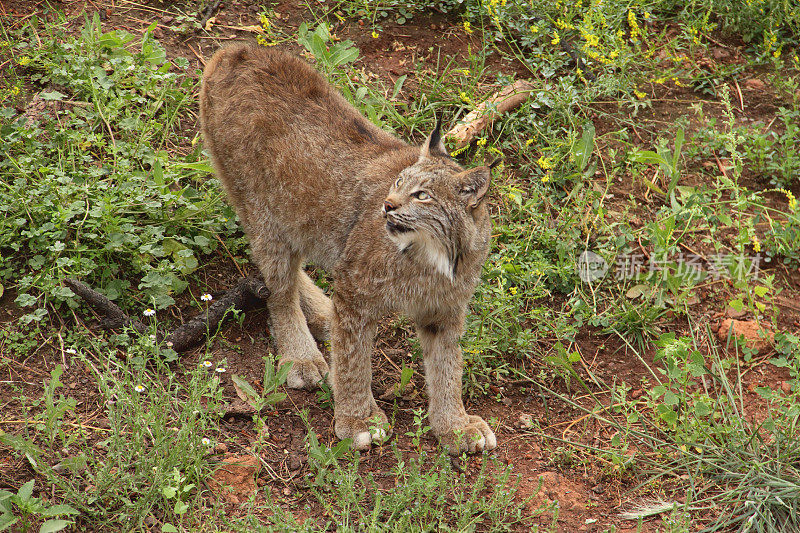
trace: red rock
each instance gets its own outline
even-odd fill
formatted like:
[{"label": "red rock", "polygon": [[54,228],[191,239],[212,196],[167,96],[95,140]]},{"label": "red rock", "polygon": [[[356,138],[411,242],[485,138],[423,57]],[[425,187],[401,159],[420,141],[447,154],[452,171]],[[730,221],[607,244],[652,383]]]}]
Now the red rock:
[{"label": "red rock", "polygon": [[255,457],[247,455],[231,456],[224,459],[208,480],[208,485],[212,492],[225,498],[230,502],[235,504],[245,500],[257,490],[255,479],[260,468],[260,461]]},{"label": "red rock", "polygon": [[755,321],[750,320],[746,321],[731,319],[725,319],[722,322],[717,333],[718,338],[723,344],[727,343],[729,332],[733,327],[731,335],[737,337],[744,336],[746,346],[760,352],[765,351],[770,348],[774,341],[774,334],[766,324],[759,324]]}]

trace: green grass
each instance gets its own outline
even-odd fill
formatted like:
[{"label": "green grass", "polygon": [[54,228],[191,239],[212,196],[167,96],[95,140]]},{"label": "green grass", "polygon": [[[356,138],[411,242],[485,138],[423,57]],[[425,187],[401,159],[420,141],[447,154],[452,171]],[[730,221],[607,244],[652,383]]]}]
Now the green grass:
[{"label": "green grass", "polygon": [[[799,160],[795,148],[800,132],[800,8],[787,0],[665,2],[616,0],[573,2],[472,1],[345,2],[309,8],[302,27],[290,27],[270,10],[261,12],[262,44],[293,42],[371,120],[405,138],[421,140],[441,115],[452,125],[513,76],[489,66],[508,58],[537,85],[531,99],[454,156],[467,166],[503,157],[493,179],[494,242],[466,324],[464,394],[477,402],[492,402],[492,386],[517,379],[582,420],[594,420],[613,435],[607,442],[586,444],[582,423],[563,433],[537,423],[520,437],[540,441],[558,468],[583,466],[630,490],[631,510],[640,519],[660,505],[664,531],[784,531],[796,526],[800,498],[796,418],[800,363],[797,333],[788,328],[781,298],[798,299],[783,273],[800,268]],[[247,262],[246,244],[193,129],[197,74],[184,59],[170,59],[150,29],[139,35],[102,28],[98,18],[87,20],[79,36],[66,33],[63,14],[54,19],[0,20],[0,138],[0,288],[13,294],[22,312],[0,329],[0,370],[16,371],[41,349],[68,354],[69,364],[84,367],[108,420],[108,428],[82,422],[77,400],[61,382],[62,366],[49,367],[34,390],[13,385],[28,420],[1,428],[0,442],[35,471],[35,484],[0,493],[0,523],[33,529],[49,518],[94,530],[276,530],[287,524],[298,530],[521,530],[553,518],[545,530],[557,531],[558,510],[524,501],[514,470],[484,457],[479,472],[459,473],[444,454],[423,451],[424,420],[418,413],[409,451],[392,444],[392,473],[367,474],[363,458],[317,438],[314,420],[307,420],[308,477],[297,482],[302,509],[261,488],[267,499],[232,512],[211,497],[205,483],[213,467],[210,447],[222,434],[218,412],[223,402],[219,375],[144,336],[89,332],[67,317],[86,312],[62,280],[79,277],[137,315],[147,308],[169,309],[190,285],[204,291],[208,273],[224,261]],[[435,7],[453,31],[473,42],[461,57],[419,51],[407,74],[387,81],[367,75],[356,43],[335,36],[346,25],[378,37],[397,23],[408,28]],[[731,340],[728,349],[720,348],[698,305],[706,301],[747,312],[776,331],[775,352],[765,358]],[[753,121],[742,121],[737,86],[754,77],[767,81],[778,111]],[[605,381],[590,364],[608,353],[616,345],[640,370],[639,382]],[[268,358],[261,390],[238,380],[250,402],[264,408],[280,400],[281,371]],[[760,387],[757,419],[742,380],[767,364],[789,374],[788,387]],[[586,283],[578,273],[578,258],[586,249],[600,255],[610,267],[606,276]],[[742,47],[742,61],[706,61],[731,43]],[[262,410],[252,422],[259,431],[270,428],[274,416]],[[755,254],[770,260],[770,271],[751,276]],[[686,270],[687,260],[700,253],[704,271]],[[674,111],[668,120],[649,119],[652,110]],[[211,340],[203,357],[217,364]],[[620,276],[632,260],[643,268]],[[260,436],[251,453],[268,449]],[[565,387],[580,391],[581,399],[562,393]],[[588,336],[602,345],[587,353]],[[40,108],[31,118],[18,110]]]}]

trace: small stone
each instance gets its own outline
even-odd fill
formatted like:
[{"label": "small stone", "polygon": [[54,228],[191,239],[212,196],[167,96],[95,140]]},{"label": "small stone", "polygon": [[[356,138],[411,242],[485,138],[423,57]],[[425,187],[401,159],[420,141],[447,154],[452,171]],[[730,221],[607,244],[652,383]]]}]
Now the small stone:
[{"label": "small stone", "polygon": [[292,490],[287,487],[284,487],[282,491],[283,495],[288,497],[289,496],[290,496],[292,492],[290,491]]},{"label": "small stone", "polygon": [[724,319],[720,325],[717,335],[721,343],[727,343],[729,333],[732,327],[732,336],[744,336],[746,346],[758,352],[764,351],[770,347],[774,341],[774,334],[766,324],[759,324],[753,320],[745,321],[730,319]]},{"label": "small stone", "polygon": [[714,58],[714,59],[719,60],[729,58],[731,55],[729,51],[723,48],[716,47],[712,50],[712,54]]},{"label": "small stone", "polygon": [[729,306],[724,313],[727,317],[735,319],[740,319],[746,316],[747,312],[743,310],[737,310]]},{"label": "small stone", "polygon": [[533,419],[531,415],[527,414],[521,414],[518,420],[519,427],[523,429],[529,429],[533,427]]},{"label": "small stone", "polygon": [[169,15],[166,15],[161,17],[161,23],[166,24],[170,24],[174,21],[174,17]]},{"label": "small stone", "polygon": [[293,455],[289,457],[288,462],[288,466],[289,470],[294,471],[299,470],[302,465],[302,463],[299,457],[295,455]]},{"label": "small stone", "polygon": [[792,386],[791,382],[787,381],[783,381],[780,386],[782,391],[786,394],[787,394],[791,393],[792,387]]},{"label": "small stone", "polygon": [[221,442],[216,444],[215,443],[214,450],[216,453],[224,453],[228,451],[228,446],[224,443]]},{"label": "small stone", "polygon": [[591,488],[591,490],[597,494],[602,494],[605,492],[605,488],[604,484],[600,483]]},{"label": "small stone", "polygon": [[762,80],[755,78],[751,78],[744,82],[745,87],[752,90],[761,90],[765,89],[766,85]]}]

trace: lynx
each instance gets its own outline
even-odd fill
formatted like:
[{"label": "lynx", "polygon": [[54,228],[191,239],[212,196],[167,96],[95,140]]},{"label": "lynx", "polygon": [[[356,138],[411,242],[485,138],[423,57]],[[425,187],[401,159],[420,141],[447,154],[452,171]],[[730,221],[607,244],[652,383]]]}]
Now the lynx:
[{"label": "lynx", "polygon": [[[491,170],[485,166],[465,170],[447,155],[438,126],[421,146],[412,147],[372,124],[344,99],[316,70],[299,58],[279,50],[239,45],[219,50],[206,66],[200,96],[200,113],[204,139],[217,174],[249,238],[253,257],[271,293],[268,303],[271,331],[280,361],[292,363],[286,384],[294,388],[311,388],[327,377],[333,390],[336,435],[361,450],[386,437],[389,422],[373,397],[371,359],[379,319],[388,313],[401,312],[413,319],[422,348],[431,431],[454,453],[495,449],[496,437],[482,417],[466,414],[461,395],[462,355],[459,343],[468,303],[474,291],[489,248],[491,222],[485,201]],[[304,272],[304,261],[311,261],[333,277],[333,294],[330,300]],[[331,341],[331,372],[314,339]]]}]

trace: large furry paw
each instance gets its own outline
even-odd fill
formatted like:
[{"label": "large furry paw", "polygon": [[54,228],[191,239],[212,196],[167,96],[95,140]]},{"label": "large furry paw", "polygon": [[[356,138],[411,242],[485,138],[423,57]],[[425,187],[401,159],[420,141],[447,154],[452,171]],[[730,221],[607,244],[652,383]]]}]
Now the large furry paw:
[{"label": "large furry paw", "polygon": [[366,419],[362,419],[351,417],[338,417],[335,421],[335,434],[340,439],[352,438],[352,449],[365,450],[370,448],[371,444],[380,444],[387,440],[391,435],[391,429],[386,416],[382,410],[378,409],[372,412],[371,416]]},{"label": "large furry paw", "polygon": [[459,455],[464,452],[473,453],[494,449],[497,445],[496,437],[494,433],[488,425],[481,417],[473,415],[468,415],[468,422],[463,427],[455,429],[439,436],[439,440],[442,445],[446,447],[451,455]]},{"label": "large furry paw", "polygon": [[312,359],[296,359],[282,358],[279,364],[291,363],[292,366],[288,373],[286,383],[290,388],[301,389],[313,389],[318,387],[319,382],[324,381],[329,371],[329,367],[321,355]]}]

